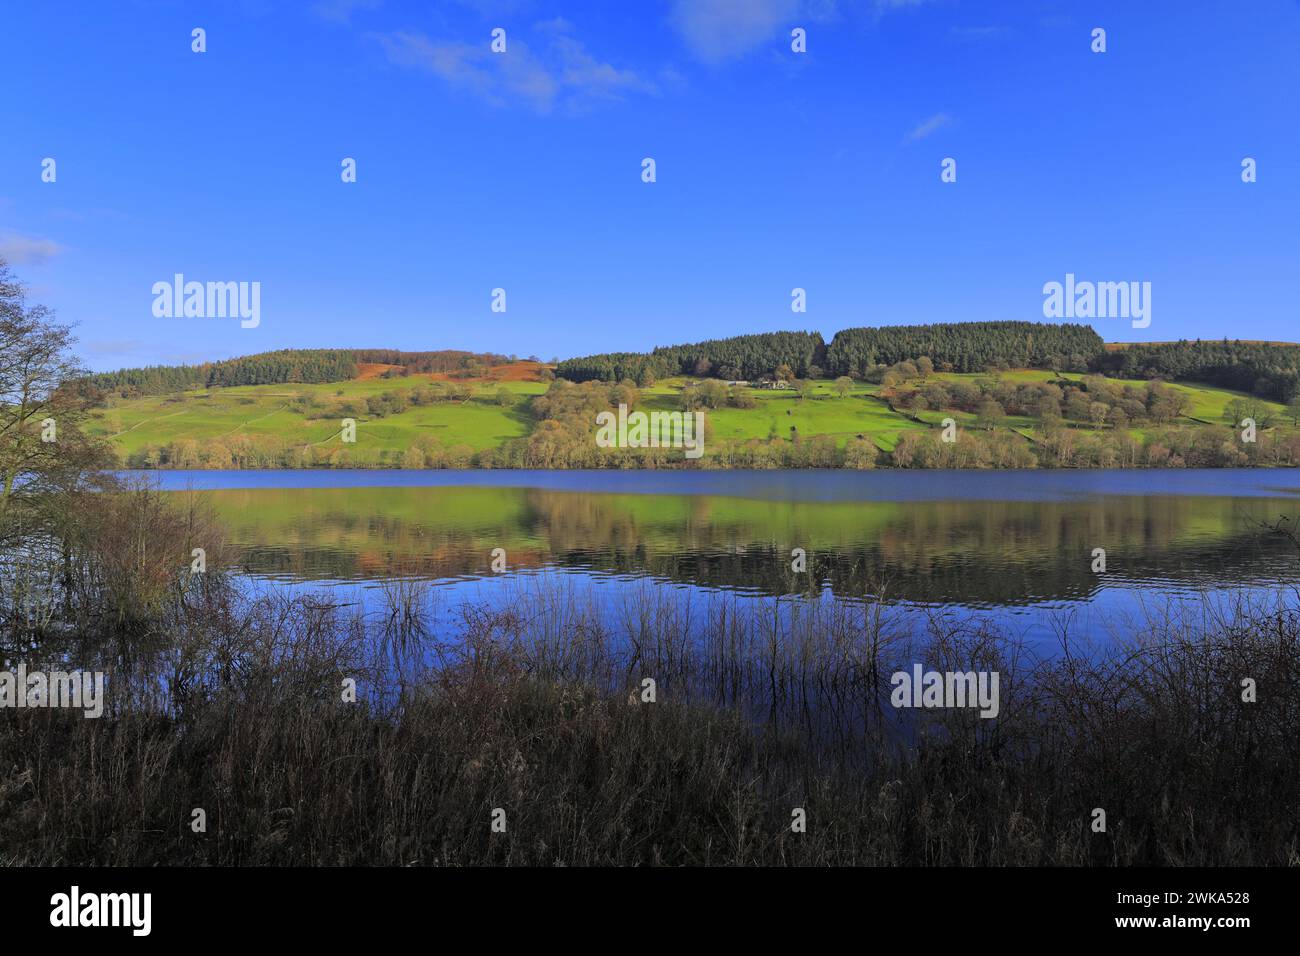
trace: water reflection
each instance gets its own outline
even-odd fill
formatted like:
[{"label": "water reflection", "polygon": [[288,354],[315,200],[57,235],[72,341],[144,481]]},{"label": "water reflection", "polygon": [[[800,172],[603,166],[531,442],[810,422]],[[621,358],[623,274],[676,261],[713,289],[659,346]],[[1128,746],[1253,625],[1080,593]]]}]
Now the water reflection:
[{"label": "water reflection", "polygon": [[[698,494],[634,494],[509,487],[230,488],[206,492],[225,521],[250,573],[297,581],[378,581],[397,576],[448,582],[490,577],[490,551],[505,547],[510,570],[551,569],[601,576],[634,576],[689,585],[773,595],[799,593],[876,594],[916,604],[998,607],[1086,600],[1105,587],[1157,592],[1269,585],[1296,580],[1297,559],[1289,545],[1263,531],[1283,513],[1294,513],[1294,499],[1183,494],[1082,496],[1033,500],[841,501],[760,499]],[[810,574],[790,571],[792,548],[806,549]],[[1093,548],[1105,548],[1107,574],[1092,573]]]}]

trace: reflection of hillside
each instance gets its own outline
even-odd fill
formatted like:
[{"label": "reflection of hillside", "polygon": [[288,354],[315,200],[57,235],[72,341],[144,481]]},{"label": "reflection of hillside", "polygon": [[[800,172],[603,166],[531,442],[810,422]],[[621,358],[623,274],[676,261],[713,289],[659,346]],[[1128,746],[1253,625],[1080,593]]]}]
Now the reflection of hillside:
[{"label": "reflection of hillside", "polygon": [[[1092,550],[1106,548],[1110,582],[1154,577],[1197,584],[1208,579],[1225,584],[1261,579],[1284,557],[1273,542],[1261,541],[1252,528],[1277,510],[1268,500],[1114,497],[1084,502],[933,502],[892,505],[743,504],[739,516],[732,501],[697,498],[673,526],[663,514],[628,515],[606,496],[586,499],[575,509],[566,495],[540,495],[533,501],[558,564],[610,572],[648,572],[667,579],[706,586],[745,588],[776,595],[824,585],[843,595],[875,594],[883,587],[890,596],[912,602],[1011,603],[1085,598],[1108,580],[1091,572]],[[812,576],[798,577],[789,571],[791,547],[807,548]],[[676,540],[676,547],[654,547],[663,540]]]},{"label": "reflection of hillside", "polygon": [[[304,550],[251,544],[243,549],[242,566],[251,573],[303,580],[376,580],[389,577],[409,577],[435,579],[483,576],[489,573],[490,552],[456,547],[438,547],[426,553],[414,554],[376,550],[353,551],[334,548],[315,548]],[[553,564],[548,555],[535,551],[516,550],[509,552],[509,570],[540,569]]]},{"label": "reflection of hillside", "polygon": [[[486,574],[491,549],[505,547],[510,569],[553,566],[621,574],[649,574],[673,581],[778,594],[825,586],[845,595],[875,593],[883,581],[890,596],[911,601],[1016,603],[1084,597],[1108,580],[1090,572],[1093,548],[1106,548],[1111,581],[1150,578],[1227,583],[1263,578],[1279,555],[1251,529],[1275,516],[1278,506],[1271,500],[1192,497],[1111,497],[1073,502],[974,501],[898,503],[808,503],[701,496],[591,494],[510,488],[371,488],[213,493],[250,570],[303,578],[374,578],[397,575],[449,578]],[[797,578],[790,572],[790,549],[806,548],[813,574]]]},{"label": "reflection of hillside", "polygon": [[[819,593],[826,589],[845,597],[884,594],[888,599],[929,604],[951,603],[1008,605],[1085,599],[1104,586],[1122,583],[1139,586],[1145,579],[1216,588],[1285,577],[1294,566],[1290,553],[1270,547],[1253,561],[1233,563],[1253,543],[1247,535],[1214,548],[1181,549],[1158,555],[1109,550],[1109,576],[1092,574],[1089,555],[1024,560],[1008,554],[930,555],[921,561],[892,560],[882,548],[847,551],[809,551],[810,579],[788,573],[789,553],[771,549],[755,549],[740,553],[698,553],[655,557],[645,563],[646,571],[670,580],[715,587],[741,588],[769,594]],[[604,570],[611,567],[588,556],[570,556],[570,563]]]}]

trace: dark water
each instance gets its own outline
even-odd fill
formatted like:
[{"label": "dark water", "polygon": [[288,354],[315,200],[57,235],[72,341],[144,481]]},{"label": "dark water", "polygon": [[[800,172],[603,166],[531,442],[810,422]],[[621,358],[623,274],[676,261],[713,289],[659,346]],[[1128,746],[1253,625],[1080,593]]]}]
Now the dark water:
[{"label": "dark water", "polygon": [[[1266,596],[1300,582],[1300,553],[1266,528],[1283,516],[1300,516],[1300,473],[1295,470],[1202,470],[1198,471],[984,472],[617,472],[213,471],[148,473],[166,489],[201,489],[227,524],[249,579],[290,584],[373,585],[397,578],[428,579],[464,600],[507,601],[508,583],[551,574],[610,595],[631,585],[751,596],[880,597],[901,609],[927,613],[935,609],[991,618],[1023,636],[1046,637],[1067,620],[1073,630],[1097,637],[1140,626],[1143,616],[1176,604],[1222,602],[1236,595]],[[792,550],[807,552],[807,573],[792,571]],[[491,554],[504,548],[507,573],[492,573]],[[1093,572],[1097,548],[1105,549],[1105,573]]]}]

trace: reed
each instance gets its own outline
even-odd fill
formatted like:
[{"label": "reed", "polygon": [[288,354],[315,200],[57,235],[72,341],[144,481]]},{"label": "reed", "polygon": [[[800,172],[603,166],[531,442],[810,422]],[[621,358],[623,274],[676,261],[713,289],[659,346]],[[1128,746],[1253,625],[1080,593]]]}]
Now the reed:
[{"label": "reed", "polygon": [[[310,594],[247,597],[215,580],[181,594],[154,634],[77,645],[83,665],[108,669],[112,700],[100,720],[49,710],[6,711],[0,737],[0,861],[9,864],[394,865],[764,865],[1293,865],[1299,862],[1300,613],[1288,603],[1158,619],[1105,654],[1066,642],[1061,653],[1042,660],[989,629],[937,616],[915,634],[872,604],[794,598],[760,600],[721,596],[692,604],[653,586],[625,592],[615,607],[562,579],[528,579],[505,603],[464,605],[441,616],[418,587],[395,587],[372,615]],[[889,703],[889,674],[913,661],[942,670],[997,670],[1001,676],[1001,712],[989,721],[966,708],[899,712]],[[1106,833],[1090,830],[1094,807],[1107,811]],[[342,700],[342,679],[358,681],[357,703]],[[506,833],[490,831],[492,810],[506,810]],[[207,833],[191,831],[193,809],[206,810]],[[1259,687],[1256,703],[1241,700],[1245,677]],[[790,829],[796,807],[807,814],[807,832]],[[655,702],[640,699],[643,679],[655,680]]]}]

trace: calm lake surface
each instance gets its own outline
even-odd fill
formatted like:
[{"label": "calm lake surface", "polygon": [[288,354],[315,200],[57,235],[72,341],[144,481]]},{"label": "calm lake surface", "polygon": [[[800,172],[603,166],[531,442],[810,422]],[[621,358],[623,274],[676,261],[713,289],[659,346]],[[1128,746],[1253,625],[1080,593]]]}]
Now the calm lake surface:
[{"label": "calm lake surface", "polygon": [[[1064,624],[1075,634],[1102,640],[1141,626],[1145,616],[1175,607],[1216,605],[1241,595],[1264,599],[1300,583],[1300,554],[1263,528],[1285,515],[1300,516],[1300,470],[1259,470],[941,472],[937,471],[644,472],[424,471],[172,471],[135,473],[167,490],[202,492],[226,523],[247,579],[261,586],[346,588],[372,601],[375,588],[397,578],[432,581],[455,603],[516,601],[519,582],[556,576],[612,600],[630,588],[674,589],[684,600],[722,593],[760,600],[796,594],[812,599],[881,597],[901,614],[948,614],[991,619],[1020,638],[1048,643]],[[793,573],[791,551],[806,550],[808,574]],[[506,574],[490,570],[495,547],[506,550]],[[1096,548],[1105,548],[1106,573],[1092,571]]]}]

